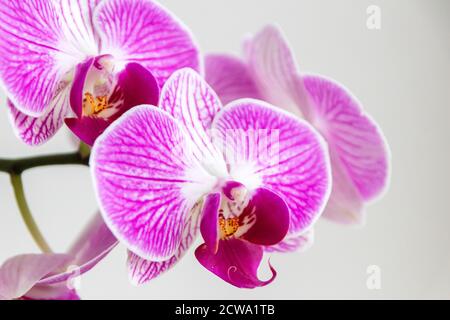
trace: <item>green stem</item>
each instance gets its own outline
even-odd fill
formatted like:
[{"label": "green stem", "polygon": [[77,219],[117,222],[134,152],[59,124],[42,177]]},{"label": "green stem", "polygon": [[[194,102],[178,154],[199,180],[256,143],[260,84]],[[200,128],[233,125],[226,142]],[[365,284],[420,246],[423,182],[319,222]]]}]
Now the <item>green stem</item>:
[{"label": "green stem", "polygon": [[19,210],[24,222],[32,237],[41,250],[46,253],[51,253],[52,251],[39,229],[37,224],[32,216],[31,211],[27,203],[24,190],[22,178],[22,173],[27,170],[37,167],[55,165],[89,165],[90,149],[87,145],[81,144],[79,149],[77,152],[55,155],[40,156],[18,159],[0,159],[0,172],[9,173],[16,200]]},{"label": "green stem", "polygon": [[41,250],[45,253],[51,253],[52,251],[39,229],[37,224],[34,219],[32,215],[26,200],[22,181],[21,174],[12,173],[10,176],[17,204],[20,212],[25,224],[34,240]]},{"label": "green stem", "polygon": [[0,159],[0,171],[18,175],[22,174],[25,170],[37,167],[53,165],[71,165],[69,164],[86,165],[86,167],[89,163],[89,155],[83,154],[79,152],[55,155],[41,156],[18,159]]}]

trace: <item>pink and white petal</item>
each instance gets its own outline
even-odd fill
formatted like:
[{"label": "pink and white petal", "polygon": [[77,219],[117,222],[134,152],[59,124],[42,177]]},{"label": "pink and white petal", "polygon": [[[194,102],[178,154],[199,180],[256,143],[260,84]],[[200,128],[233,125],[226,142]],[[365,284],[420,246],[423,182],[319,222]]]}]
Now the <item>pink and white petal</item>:
[{"label": "pink and white petal", "polygon": [[298,78],[298,70],[293,53],[285,37],[277,27],[269,25],[253,37],[247,40],[244,45],[245,59],[253,79],[264,100],[297,115],[301,114],[301,108],[307,103],[307,94],[301,82]]},{"label": "pink and white petal", "polygon": [[269,189],[281,197],[286,203],[291,211],[289,233],[299,233],[306,230],[321,215],[329,196],[331,189],[331,177],[328,150],[321,136],[306,122],[280,109],[259,100],[243,99],[226,106],[222,112],[218,114],[213,124],[214,142],[222,148],[233,179],[243,184],[252,190],[261,187]]},{"label": "pink and white petal", "polygon": [[54,136],[64,123],[64,119],[70,114],[69,97],[69,86],[66,86],[54,97],[44,114],[38,117],[29,116],[17,109],[11,100],[7,101],[11,123],[18,138],[29,145],[36,146],[44,143]]},{"label": "pink and white petal", "polygon": [[183,227],[189,218],[190,211],[203,194],[209,192],[216,183],[216,179],[201,168],[190,152],[190,142],[180,124],[167,113],[155,107],[146,105],[133,108],[113,124],[97,140],[92,150],[91,169],[98,201],[105,221],[115,236],[132,251],[144,259],[163,262],[174,255],[182,239]]},{"label": "pink and white petal", "polygon": [[339,157],[333,149],[330,153],[333,181],[332,191],[329,200],[322,216],[334,222],[344,224],[363,225],[365,221],[365,211],[364,200],[342,164],[341,163]]},{"label": "pink and white petal", "polygon": [[[387,143],[381,130],[374,120],[364,112],[360,103],[341,85],[324,77],[311,75],[303,78],[305,86],[311,98],[313,111],[309,120],[324,136],[334,157],[332,162],[333,170],[343,170],[348,176],[360,194],[363,200],[368,201],[377,197],[387,188],[389,177],[389,151]],[[337,169],[336,166],[343,166]]]},{"label": "pink and white petal", "polygon": [[39,117],[49,112],[50,105],[60,84],[62,76],[66,70],[62,72],[61,56],[65,55],[59,47],[62,37],[60,31],[62,27],[58,13],[52,1],[42,0],[26,0],[22,1],[1,1],[0,8],[0,81],[15,107],[27,116]]},{"label": "pink and white petal", "polygon": [[28,254],[16,256],[6,261],[0,268],[0,296],[6,299],[16,299],[21,297],[29,291],[40,279],[66,265],[71,260],[71,256],[62,254]]},{"label": "pink and white petal", "polygon": [[199,222],[200,218],[199,211],[200,207],[198,205],[192,210],[193,214],[186,224],[184,228],[182,240],[175,254],[168,260],[158,262],[156,261],[146,260],[142,258],[130,251],[128,251],[128,257],[127,264],[130,282],[136,285],[141,285],[146,283],[159,276],[173,267],[180,261],[190,247],[191,247],[197,236],[199,228]]},{"label": "pink and white petal", "polygon": [[281,242],[275,245],[264,247],[265,251],[270,253],[275,252],[287,253],[285,252],[296,252],[300,251],[301,252],[305,251],[311,247],[314,242],[314,229],[310,229],[300,234],[290,234]]},{"label": "pink and white petal", "polygon": [[59,45],[65,52],[70,53],[70,56],[66,56],[67,59],[74,59],[72,65],[75,65],[88,57],[97,55],[99,50],[99,38],[93,23],[93,16],[95,9],[102,0],[79,0],[75,1],[71,0],[56,0],[55,5],[58,10],[62,27],[63,39],[65,40]]},{"label": "pink and white petal", "polygon": [[95,24],[101,38],[103,52],[112,54],[118,61],[127,62],[136,62],[141,64],[149,70],[157,78],[160,88],[174,71],[186,67],[199,71],[200,67],[199,52],[188,29],[182,24],[168,11],[152,1],[142,0],[129,1],[125,0],[111,0],[103,2],[98,6],[94,16]]},{"label": "pink and white petal", "polygon": [[85,228],[68,252],[69,255],[73,258],[68,266],[63,271],[48,276],[39,281],[39,285],[50,285],[65,282],[70,278],[81,275],[89,271],[94,267],[114,249],[118,243],[118,241],[105,224],[101,215],[97,213]]},{"label": "pink and white petal", "polygon": [[276,271],[269,265],[272,273],[272,277],[265,281],[258,278],[257,272],[263,257],[263,247],[240,239],[231,238],[219,241],[219,248],[216,254],[212,254],[205,244],[198,247],[195,252],[196,257],[201,264],[207,269],[225,281],[239,288],[253,288],[265,286],[271,283],[276,278]]},{"label": "pink and white petal", "polygon": [[162,90],[159,105],[159,107],[170,114],[181,123],[188,134],[190,139],[194,142],[194,147],[193,151],[195,156],[204,166],[209,168],[210,172],[214,172],[219,176],[226,176],[226,168],[222,155],[211,142],[209,131],[214,118],[222,107],[220,101],[215,93],[199,74],[191,69],[185,68],[174,73],[166,83]]},{"label": "pink and white petal", "polygon": [[224,105],[235,100],[243,98],[251,98],[260,99],[261,96],[252,77],[246,64],[242,61],[234,56],[223,54],[210,54],[205,57],[205,78],[208,83],[215,91]]}]

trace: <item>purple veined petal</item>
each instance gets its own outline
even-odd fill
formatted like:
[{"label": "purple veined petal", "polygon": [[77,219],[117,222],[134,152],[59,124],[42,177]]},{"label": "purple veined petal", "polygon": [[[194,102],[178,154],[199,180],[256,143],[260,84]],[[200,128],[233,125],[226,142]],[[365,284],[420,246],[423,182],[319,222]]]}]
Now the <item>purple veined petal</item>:
[{"label": "purple veined petal", "polygon": [[202,195],[210,192],[217,182],[216,178],[209,175],[198,163],[192,155],[190,143],[181,125],[167,113],[155,107],[146,105],[133,108],[110,126],[97,140],[93,148],[90,162],[97,198],[105,221],[115,236],[132,251],[144,259],[156,261],[165,261],[174,255],[181,241],[184,223],[190,218],[190,212]]},{"label": "purple veined petal", "polygon": [[214,90],[220,98],[223,104],[227,104],[235,100],[243,98],[251,98],[260,99],[261,96],[252,77],[246,64],[242,61],[234,56],[223,54],[210,54],[205,57],[205,78],[208,83]]},{"label": "purple veined petal", "polygon": [[211,138],[208,132],[215,116],[222,107],[220,100],[215,93],[199,74],[191,69],[185,68],[174,73],[166,83],[161,92],[159,107],[169,113],[183,125],[190,138],[194,143],[194,155],[210,173],[211,171],[217,176],[225,177],[228,173],[221,153],[211,142]]},{"label": "purple veined petal", "polygon": [[71,260],[71,256],[63,254],[29,254],[16,256],[6,261],[0,268],[0,296],[6,299],[16,299],[21,297],[27,293],[40,279],[53,272],[63,267]]},{"label": "purple veined petal", "polygon": [[64,118],[70,114],[69,97],[70,86],[66,86],[60,90],[50,103],[48,108],[43,115],[36,117],[28,116],[15,107],[12,101],[8,100],[8,105],[11,124],[17,137],[28,145],[36,146],[44,143],[54,136],[64,123]]},{"label": "purple veined petal", "polygon": [[200,229],[201,233],[206,245],[211,251],[214,255],[218,250],[219,234],[219,225],[218,221],[219,215],[219,210],[221,202],[221,193],[213,193],[206,196],[204,202],[202,210],[201,219]]},{"label": "purple veined petal", "polygon": [[176,263],[180,261],[190,247],[191,247],[197,236],[199,228],[199,223],[201,215],[199,214],[200,208],[198,204],[193,210],[192,216],[185,225],[181,242],[175,254],[168,260],[158,262],[144,259],[130,251],[128,251],[128,257],[127,264],[130,282],[136,285],[141,285],[146,283],[157,277],[163,273],[174,267]]},{"label": "purple veined petal", "polygon": [[55,2],[44,0],[26,0],[22,1],[2,1],[0,12],[0,80],[13,104],[19,110],[28,116],[39,117],[48,112],[49,106],[60,88],[64,77],[76,64],[82,61],[80,52],[68,48],[63,30],[67,27],[71,28],[72,32],[76,32],[75,26],[66,24],[60,17],[58,7]]},{"label": "purple veined petal", "polygon": [[287,204],[291,212],[289,233],[299,233],[306,230],[321,214],[329,197],[331,186],[331,177],[328,150],[323,138],[306,122],[280,109],[261,101],[249,99],[243,99],[226,106],[222,112],[218,114],[213,124],[214,142],[223,149],[232,179],[244,184],[248,189],[253,190],[260,187],[269,189],[281,197]]},{"label": "purple veined petal", "polygon": [[118,242],[117,240],[105,224],[101,215],[97,213],[85,228],[68,252],[72,259],[66,269],[62,270],[63,272],[54,273],[43,278],[37,283],[40,285],[51,285],[58,284],[62,282],[66,282],[68,278],[79,276],[89,271],[94,267],[108,254],[114,249]]},{"label": "purple veined petal", "polygon": [[242,225],[246,219],[253,221],[249,229],[240,237],[254,244],[267,246],[276,244],[282,241],[285,237],[289,229],[290,221],[290,211],[284,200],[274,193],[264,188],[255,189],[247,206],[239,217]]},{"label": "purple veined petal", "polygon": [[250,288],[261,287],[269,284],[276,278],[276,271],[270,266],[272,272],[272,276],[269,280],[263,281],[258,278],[257,272],[263,256],[263,251],[262,246],[253,244],[244,240],[236,239],[228,239],[219,241],[219,248],[216,254],[212,254],[205,244],[198,247],[195,252],[196,257],[201,264],[207,269],[225,281],[239,288]]},{"label": "purple veined petal", "polygon": [[61,31],[62,31],[64,40],[62,47],[67,52],[72,53],[72,56],[78,58],[78,62],[83,60],[87,56],[95,56],[99,50],[99,38],[93,23],[93,16],[95,9],[102,0],[79,0],[75,1],[71,0],[55,0],[55,6],[58,10],[62,27]]},{"label": "purple veined petal", "polygon": [[300,251],[301,252],[305,251],[311,247],[314,242],[314,229],[310,229],[300,234],[288,234],[284,240],[277,244],[271,246],[267,246],[264,248],[265,252],[273,253],[274,252],[279,252],[283,253],[290,252],[296,252]]},{"label": "purple veined petal", "polygon": [[150,72],[139,64],[135,63],[128,63],[123,70],[112,76],[117,78],[116,82],[108,95],[108,102],[111,106],[98,114],[88,115],[83,115],[83,106],[85,99],[85,92],[90,91],[85,84],[88,78],[90,83],[99,73],[98,61],[108,56],[101,56],[89,59],[84,63],[77,66],[75,77],[71,92],[71,107],[78,117],[66,119],[66,124],[80,140],[89,145],[93,145],[98,136],[100,136],[108,126],[116,120],[124,113],[133,107],[143,104],[157,105],[159,98],[159,88],[156,80]]},{"label": "purple veined petal", "polygon": [[[307,90],[311,98],[311,116],[308,120],[320,131],[327,141],[332,155],[332,170],[341,170],[346,173],[360,194],[363,200],[368,201],[378,197],[387,187],[389,179],[389,162],[390,156],[388,146],[383,134],[377,124],[363,110],[360,104],[347,90],[337,83],[324,77],[311,75],[303,78]],[[342,185],[345,181],[341,178],[339,187],[350,189]],[[337,165],[342,167],[337,169]]]},{"label": "purple veined petal", "polygon": [[152,72],[161,87],[174,71],[186,67],[199,71],[200,67],[199,52],[188,29],[166,10],[152,1],[144,0],[127,1],[122,0],[103,1],[97,8],[94,17],[95,24],[102,41],[102,51],[113,54],[115,58],[125,63],[131,61],[139,63]]},{"label": "purple veined petal", "polygon": [[277,27],[269,25],[252,38],[247,40],[244,47],[245,55],[245,60],[255,83],[264,100],[295,114],[301,114],[301,109],[307,102],[307,94],[302,84],[298,79],[298,70],[293,53],[285,37]]}]

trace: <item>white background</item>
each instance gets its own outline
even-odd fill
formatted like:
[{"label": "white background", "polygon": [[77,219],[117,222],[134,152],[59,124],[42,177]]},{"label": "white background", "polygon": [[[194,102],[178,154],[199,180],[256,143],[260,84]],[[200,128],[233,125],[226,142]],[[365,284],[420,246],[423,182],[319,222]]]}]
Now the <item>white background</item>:
[{"label": "white background", "polygon": [[[167,299],[174,298],[249,298],[276,299],[331,298],[450,298],[450,207],[449,203],[450,159],[449,145],[450,109],[450,1],[388,1],[342,0],[338,1],[258,0],[167,0],[162,3],[190,26],[204,52],[240,52],[240,39],[246,32],[257,32],[265,23],[275,22],[283,28],[293,47],[302,70],[326,75],[338,80],[352,90],[383,129],[389,141],[393,156],[391,189],[382,200],[368,208],[367,225],[362,228],[346,227],[321,220],[316,226],[316,243],[308,252],[273,256],[271,260],[279,273],[277,280],[267,287],[254,290],[242,290],[232,287],[210,273],[197,263],[191,250],[177,267],[146,286],[138,288],[129,285],[125,267],[125,249],[121,246],[91,272],[82,277],[80,293],[84,299],[99,298]],[[97,208],[88,169],[83,167],[52,167],[33,170],[25,175],[27,197],[34,213],[51,245],[63,252]],[[6,175],[0,174],[0,262],[16,254],[38,251],[22,224]],[[68,151],[74,148],[65,130],[43,147],[29,148],[15,138],[8,122],[4,96],[2,92],[0,119],[0,157],[12,157]],[[380,6],[382,15],[381,31],[368,30],[366,26],[366,8],[372,4]],[[366,286],[368,265],[378,265],[381,269],[381,290],[368,290]]]}]

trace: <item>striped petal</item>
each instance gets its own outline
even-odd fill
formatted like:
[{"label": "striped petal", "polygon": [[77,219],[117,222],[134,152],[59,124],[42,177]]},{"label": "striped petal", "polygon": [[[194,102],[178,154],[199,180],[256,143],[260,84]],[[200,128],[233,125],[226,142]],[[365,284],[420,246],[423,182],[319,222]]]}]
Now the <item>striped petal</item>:
[{"label": "striped petal", "polygon": [[33,1],[28,0],[20,1],[7,1],[3,0],[0,4],[0,77],[7,94],[15,106],[25,114],[37,117],[42,115],[50,103],[58,86],[60,75],[57,69],[57,61],[55,55],[60,50],[57,48],[60,38],[58,31],[62,28],[57,13],[51,2],[43,0]]},{"label": "striped petal", "polygon": [[299,233],[308,228],[321,214],[330,193],[331,182],[328,153],[326,146],[320,135],[307,123],[291,115],[261,101],[256,100],[244,99],[235,102],[227,106],[216,118],[213,125],[213,132],[215,136],[215,142],[223,149],[232,178],[253,190],[259,187],[264,187],[278,194],[287,204],[291,213],[290,233]]},{"label": "striped petal", "polygon": [[148,69],[157,79],[161,88],[164,83],[173,72],[184,67],[190,67],[199,71],[199,53],[188,30],[167,11],[152,1],[144,0],[129,1],[125,0],[110,0],[101,2],[95,13],[95,22],[101,37],[103,52],[110,54],[123,63],[131,61],[138,62]]},{"label": "striped petal", "polygon": [[[27,115],[35,117],[39,117],[49,112],[50,104],[55,98],[60,87],[60,83],[68,72],[77,64],[96,49],[92,44],[88,45],[84,42],[75,41],[80,33],[79,25],[69,20],[67,11],[62,12],[58,3],[52,1],[40,0],[6,1],[2,0],[0,4],[0,79],[9,97],[18,110]],[[74,2],[67,2],[70,7],[76,6]],[[73,37],[69,38],[70,33]]]},{"label": "striped petal", "polygon": [[279,29],[273,26],[268,26],[245,43],[245,59],[252,77],[260,93],[266,101],[295,114],[300,114],[307,100],[307,95],[301,83],[298,79],[298,69],[291,49],[287,41]]},{"label": "striped petal", "polygon": [[209,131],[214,118],[222,106],[216,94],[201,77],[201,76],[191,69],[186,68],[178,71],[170,78],[162,89],[159,106],[170,114],[181,123],[188,134],[190,139],[193,143],[193,151],[195,156],[210,172],[214,172],[218,176],[226,176],[226,167],[222,155],[211,142]]},{"label": "striped petal", "polygon": [[175,254],[168,260],[158,262],[144,259],[130,251],[128,251],[128,258],[127,263],[130,281],[135,285],[142,285],[157,277],[168,270],[175,266],[176,263],[180,261],[187,251],[192,245],[196,238],[199,228],[199,219],[198,208],[196,208],[191,218],[189,219],[184,228],[182,240]]},{"label": "striped petal", "polygon": [[18,138],[27,144],[35,146],[40,145],[46,142],[56,134],[63,124],[66,116],[70,113],[69,100],[69,94],[70,88],[67,86],[61,90],[50,103],[49,107],[44,114],[38,117],[29,116],[17,109],[11,100],[7,102],[10,114],[11,123]]},{"label": "striped petal", "polygon": [[[339,182],[334,190],[342,194],[338,197],[343,199],[359,198],[353,193],[359,193],[360,198],[365,201],[372,200],[380,195],[385,189],[388,183],[389,169],[389,153],[386,141],[379,127],[363,110],[359,102],[344,88],[332,80],[317,76],[307,76],[303,79],[312,101],[310,105],[311,111],[310,121],[322,134],[328,142],[330,150],[333,170],[339,172],[335,175]],[[345,203],[340,203],[343,210],[352,211],[356,209],[349,207],[345,209]],[[347,186],[350,182],[354,186]],[[352,191],[353,187],[357,192]]]},{"label": "striped petal", "polygon": [[215,91],[224,105],[235,100],[243,98],[260,98],[259,92],[246,64],[244,64],[241,60],[230,55],[218,54],[210,54],[205,57],[205,78],[208,83]]},{"label": "striped petal", "polygon": [[94,12],[101,0],[54,0],[57,9],[59,14],[62,25],[63,38],[65,39],[62,49],[66,52],[71,53],[72,58],[77,58],[72,65],[75,65],[82,61],[88,56],[93,56],[97,54],[99,49],[98,46],[99,38],[94,26],[93,17]]},{"label": "striped petal", "polygon": [[216,183],[216,179],[212,177],[203,170],[190,152],[190,142],[180,124],[168,114],[155,107],[149,106],[140,106],[132,109],[113,124],[97,140],[92,151],[91,168],[98,199],[104,219],[116,237],[124,243],[132,251],[146,260],[161,261],[167,260],[175,254],[182,239],[184,225],[190,217],[192,208],[202,195],[210,191]]}]

